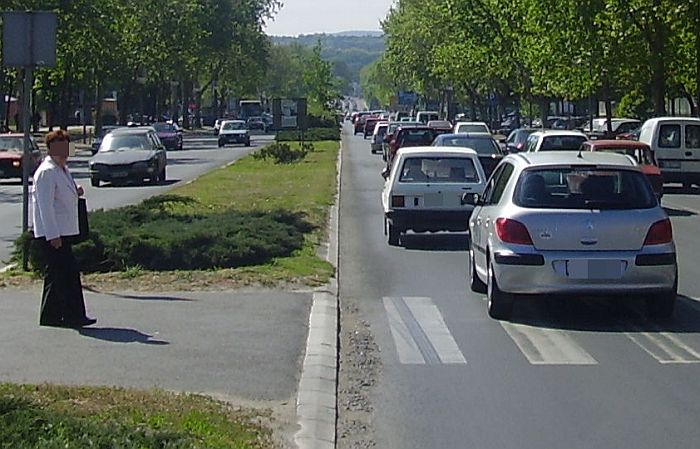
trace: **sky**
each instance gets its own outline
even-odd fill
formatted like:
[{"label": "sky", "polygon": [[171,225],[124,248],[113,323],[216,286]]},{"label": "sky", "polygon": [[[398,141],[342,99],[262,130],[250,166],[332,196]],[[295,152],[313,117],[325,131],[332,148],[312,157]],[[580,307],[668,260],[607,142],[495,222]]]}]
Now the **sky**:
[{"label": "sky", "polygon": [[283,6],[274,19],[267,24],[266,31],[268,35],[280,35],[295,36],[300,34],[331,33],[346,31],[381,31],[379,21],[386,17],[393,0],[282,0]]}]

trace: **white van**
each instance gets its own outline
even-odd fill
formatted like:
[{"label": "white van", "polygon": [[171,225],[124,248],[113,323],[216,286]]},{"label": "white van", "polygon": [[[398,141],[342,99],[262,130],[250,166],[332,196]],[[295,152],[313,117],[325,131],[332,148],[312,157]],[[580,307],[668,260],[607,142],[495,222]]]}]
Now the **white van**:
[{"label": "white van", "polygon": [[427,124],[429,121],[440,120],[439,113],[435,111],[419,111],[416,115],[416,121],[425,124]]},{"label": "white van", "polygon": [[648,144],[654,152],[665,182],[682,183],[685,188],[689,188],[694,184],[700,185],[700,119],[696,118],[666,117],[648,119],[641,128],[639,141]]}]

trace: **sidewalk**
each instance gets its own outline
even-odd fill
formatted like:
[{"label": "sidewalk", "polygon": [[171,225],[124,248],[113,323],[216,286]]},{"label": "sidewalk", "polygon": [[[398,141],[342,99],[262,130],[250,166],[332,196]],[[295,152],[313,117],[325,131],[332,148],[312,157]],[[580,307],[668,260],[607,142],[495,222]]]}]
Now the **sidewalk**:
[{"label": "sidewalk", "polygon": [[38,326],[40,291],[3,290],[0,310],[0,382],[25,383],[48,383],[72,385],[105,385],[146,389],[155,387],[160,389],[193,392],[258,401],[293,401],[296,394],[305,347],[312,294],[273,291],[128,294],[85,293],[89,315],[98,318],[97,325],[79,330]]}]

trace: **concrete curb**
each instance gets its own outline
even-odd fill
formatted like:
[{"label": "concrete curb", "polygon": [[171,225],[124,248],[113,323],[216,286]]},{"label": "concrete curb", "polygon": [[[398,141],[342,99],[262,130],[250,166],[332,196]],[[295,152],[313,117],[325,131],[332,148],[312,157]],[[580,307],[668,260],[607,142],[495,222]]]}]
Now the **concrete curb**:
[{"label": "concrete curb", "polygon": [[297,418],[301,429],[295,434],[294,441],[299,449],[334,449],[336,441],[338,358],[338,341],[339,299],[338,270],[339,250],[338,241],[339,209],[342,166],[342,139],[341,141],[337,165],[337,192],[334,204],[331,208],[329,224],[329,240],[326,250],[325,258],[336,268],[336,275],[323,290],[314,293],[309,320],[309,331],[297,399]]}]

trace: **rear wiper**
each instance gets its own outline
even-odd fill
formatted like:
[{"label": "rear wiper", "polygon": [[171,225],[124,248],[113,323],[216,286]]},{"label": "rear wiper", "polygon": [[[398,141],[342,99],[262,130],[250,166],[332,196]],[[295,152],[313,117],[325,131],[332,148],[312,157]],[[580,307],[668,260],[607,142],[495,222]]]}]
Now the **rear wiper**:
[{"label": "rear wiper", "polygon": [[623,208],[624,204],[618,201],[602,200],[585,200],[584,205],[590,208],[597,209],[606,209]]}]

